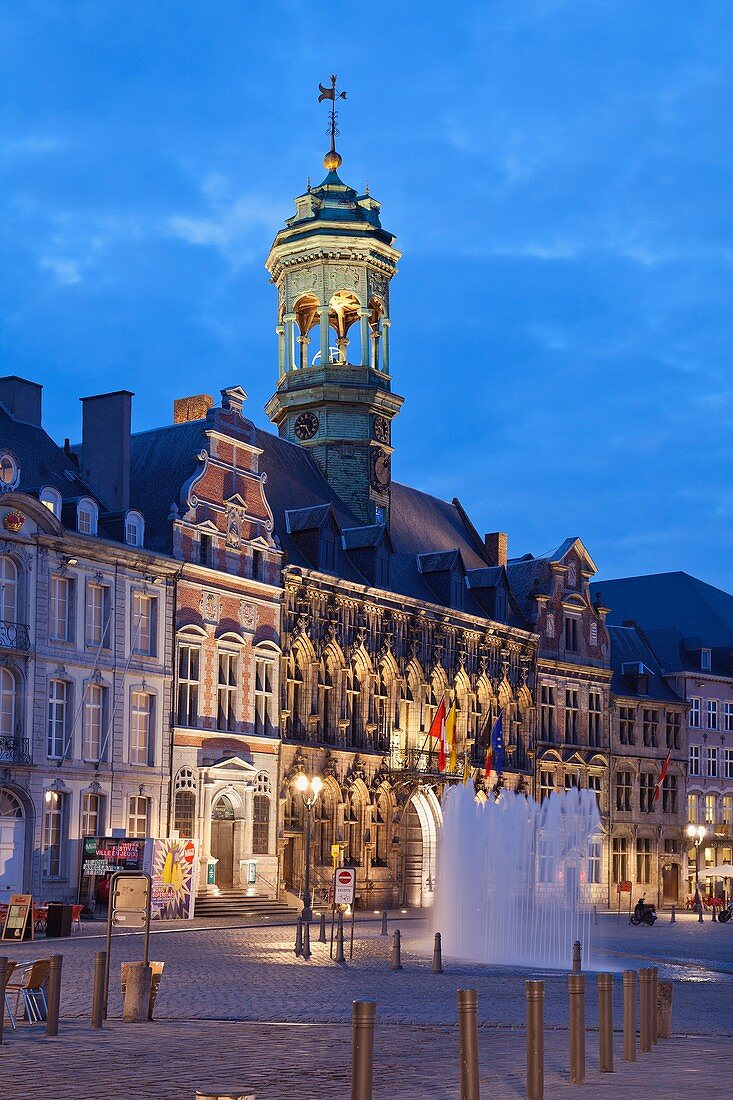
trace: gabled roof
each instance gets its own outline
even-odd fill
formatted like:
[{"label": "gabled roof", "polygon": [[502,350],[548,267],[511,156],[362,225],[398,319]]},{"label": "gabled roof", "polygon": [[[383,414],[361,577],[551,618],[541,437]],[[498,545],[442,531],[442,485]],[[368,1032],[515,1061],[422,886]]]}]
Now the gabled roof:
[{"label": "gabled roof", "polygon": [[391,543],[386,525],[382,524],[376,524],[359,527],[347,528],[342,531],[343,546],[347,550],[355,550],[379,546],[385,541],[391,549]]},{"label": "gabled roof", "polygon": [[469,570],[467,572],[467,579],[468,587],[472,589],[494,588],[501,583],[502,579],[506,579],[506,571],[504,566],[490,566],[482,568]]},{"label": "gabled roof", "polygon": [[322,528],[329,519],[333,520],[333,513],[330,503],[311,507],[287,510],[285,514],[286,527],[289,533],[293,534]]},{"label": "gabled roof", "polygon": [[457,571],[465,573],[460,551],[455,550],[426,553],[417,555],[418,570],[423,574]]}]

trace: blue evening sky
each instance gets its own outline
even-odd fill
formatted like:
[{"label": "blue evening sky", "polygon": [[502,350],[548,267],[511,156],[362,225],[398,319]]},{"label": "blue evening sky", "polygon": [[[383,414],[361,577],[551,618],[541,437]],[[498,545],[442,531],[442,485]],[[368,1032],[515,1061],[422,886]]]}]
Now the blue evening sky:
[{"label": "blue evening sky", "polygon": [[259,424],[276,380],[275,297],[262,264],[276,230],[293,211],[292,198],[323,176],[326,109],[316,103],[317,83],[336,70],[350,97],[341,110],[342,178],[359,189],[367,179],[404,256],[392,291],[392,363],[395,388],[407,399],[395,427],[395,476],[440,496],[461,498],[480,530],[508,530],[511,554],[549,551],[569,535],[581,535],[604,577],[681,568],[733,589],[731,448],[733,319],[732,108],[733,5],[727,0],[469,0],[457,6],[427,0],[364,5],[256,0],[16,0],[3,6],[0,46],[3,92],[0,98],[0,307],[3,371],[43,382],[46,427],[58,439],[80,437],[79,396],[121,387],[135,390],[135,428],[170,422],[173,397],[241,383],[249,393],[248,412]]}]

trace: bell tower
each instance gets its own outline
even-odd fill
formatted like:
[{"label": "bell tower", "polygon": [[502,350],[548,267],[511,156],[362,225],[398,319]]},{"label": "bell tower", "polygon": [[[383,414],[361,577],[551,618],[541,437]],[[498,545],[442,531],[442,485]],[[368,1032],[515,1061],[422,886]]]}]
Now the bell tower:
[{"label": "bell tower", "polygon": [[295,199],[296,211],[276,237],[265,264],[278,293],[278,344],[279,376],[277,389],[265,410],[281,436],[309,448],[331,485],[363,524],[389,523],[392,440],[392,421],[404,401],[391,390],[389,346],[390,313],[389,290],[401,254],[393,247],[394,237],[382,228],[379,216],[380,204],[368,193],[359,195],[338,177],[342,157],[336,150],[336,101],[347,97],[336,89],[336,76],[331,76],[330,87],[320,86],[319,101],[330,100],[330,149],[324,158],[325,180]]}]

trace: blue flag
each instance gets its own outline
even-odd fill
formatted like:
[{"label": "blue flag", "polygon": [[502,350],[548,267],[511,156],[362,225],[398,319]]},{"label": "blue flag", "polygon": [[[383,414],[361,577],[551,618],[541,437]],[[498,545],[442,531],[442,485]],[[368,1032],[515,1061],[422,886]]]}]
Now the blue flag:
[{"label": "blue flag", "polygon": [[503,731],[502,714],[501,710],[492,730],[491,737],[492,763],[497,776],[502,774],[504,766],[504,744]]}]

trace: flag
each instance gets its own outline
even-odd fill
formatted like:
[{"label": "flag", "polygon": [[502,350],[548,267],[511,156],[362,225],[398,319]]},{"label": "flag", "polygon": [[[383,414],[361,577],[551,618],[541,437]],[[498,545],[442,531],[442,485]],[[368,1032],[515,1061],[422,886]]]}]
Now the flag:
[{"label": "flag", "polygon": [[503,719],[501,709],[491,732],[491,742],[490,749],[493,767],[499,777],[503,771],[504,765]]},{"label": "flag", "polygon": [[429,731],[429,735],[439,739],[439,750],[438,765],[440,773],[445,770],[446,760],[446,717],[445,700],[443,697],[438,707]]},{"label": "flag", "polygon": [[671,749],[670,749],[662,766],[659,778],[655,786],[653,798],[653,802],[659,801],[662,785],[667,773],[671,755]]},{"label": "flag", "polygon": [[454,700],[451,706],[445,721],[445,732],[446,740],[449,750],[449,767],[451,772],[455,771],[457,763],[457,744],[456,721],[456,704]]},{"label": "flag", "polygon": [[467,785],[469,779],[471,774],[471,770],[469,760],[469,753],[467,749],[464,754],[464,762],[463,779],[462,781],[464,786]]},{"label": "flag", "polygon": [[492,769],[493,763],[493,754],[492,749],[490,743],[487,748],[485,760],[484,771],[484,777],[487,778],[489,777]]}]

